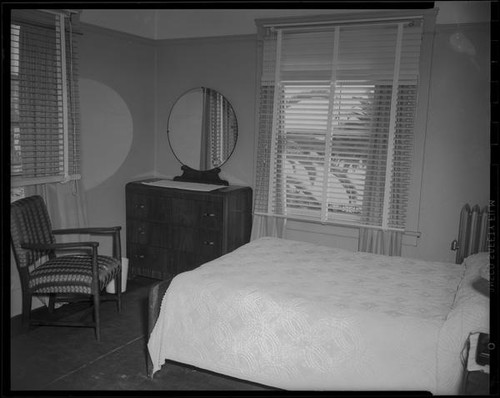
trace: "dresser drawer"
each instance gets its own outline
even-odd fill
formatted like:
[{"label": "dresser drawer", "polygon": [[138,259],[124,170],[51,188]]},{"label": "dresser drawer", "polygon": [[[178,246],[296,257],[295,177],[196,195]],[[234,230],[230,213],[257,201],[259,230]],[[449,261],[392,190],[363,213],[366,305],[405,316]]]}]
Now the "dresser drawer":
[{"label": "dresser drawer", "polygon": [[147,220],[163,222],[172,222],[172,199],[169,197],[156,196],[137,192],[132,192],[127,195],[126,202],[126,210],[128,218],[134,218],[143,220]]},{"label": "dresser drawer", "polygon": [[217,201],[209,202],[177,198],[172,198],[172,223],[175,225],[190,227],[213,229],[218,230],[222,228],[222,203]]},{"label": "dresser drawer", "polygon": [[209,230],[200,230],[198,236],[198,246],[196,250],[198,254],[198,261],[200,265],[206,262],[214,259],[222,255],[223,253],[221,244],[222,240],[222,236],[219,234]]},{"label": "dresser drawer", "polygon": [[131,274],[136,274],[153,278],[163,279],[177,275],[176,258],[175,254],[171,250],[150,246],[129,243],[128,247],[129,265]]},{"label": "dresser drawer", "polygon": [[129,244],[129,265],[131,274],[136,274],[153,278],[162,279],[173,277],[179,273],[191,270],[209,260],[204,260],[207,258],[214,259],[213,254],[210,250],[206,251],[189,251],[173,249],[167,249],[155,247],[136,244]]},{"label": "dresser drawer", "polygon": [[172,229],[168,223],[159,223],[148,221],[144,221],[136,219],[129,219],[127,222],[127,241],[133,243],[156,246],[166,248],[172,248],[175,243],[172,238]]},{"label": "dresser drawer", "polygon": [[185,227],[172,227],[172,230],[170,247],[176,250],[191,252],[192,251],[196,253],[201,252],[199,251],[206,252],[215,253],[219,255],[221,254],[222,249],[221,245],[222,239],[221,233],[217,231],[202,229]]}]

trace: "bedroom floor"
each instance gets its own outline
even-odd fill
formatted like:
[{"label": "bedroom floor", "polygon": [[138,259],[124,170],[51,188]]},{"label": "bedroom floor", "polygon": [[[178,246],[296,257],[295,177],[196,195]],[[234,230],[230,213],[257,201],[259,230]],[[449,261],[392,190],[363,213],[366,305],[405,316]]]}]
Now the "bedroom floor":
[{"label": "bedroom floor", "polygon": [[[115,302],[103,302],[101,309],[101,342],[97,344],[93,328],[35,327],[27,333],[19,334],[13,326],[10,349],[10,391],[35,390],[107,390],[269,390],[262,386],[237,380],[169,362],[151,380],[146,374],[147,299],[148,289],[156,280],[136,277],[128,281],[127,290],[122,297],[122,312],[118,315]],[[56,311],[63,318],[71,317],[68,312],[83,304],[70,304],[62,307]]]}]

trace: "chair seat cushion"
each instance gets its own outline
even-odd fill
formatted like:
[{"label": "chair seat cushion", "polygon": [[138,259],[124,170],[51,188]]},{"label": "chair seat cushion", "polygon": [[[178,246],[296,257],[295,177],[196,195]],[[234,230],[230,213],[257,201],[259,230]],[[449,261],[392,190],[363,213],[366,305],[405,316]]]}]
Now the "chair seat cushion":
[{"label": "chair seat cushion", "polygon": [[[89,255],[73,255],[58,257],[50,260],[37,267],[30,275],[29,287],[33,293],[86,294],[92,294],[91,284],[92,282],[92,257]],[[99,290],[102,290],[111,280],[115,278],[120,270],[120,261],[112,257],[98,255]]]}]

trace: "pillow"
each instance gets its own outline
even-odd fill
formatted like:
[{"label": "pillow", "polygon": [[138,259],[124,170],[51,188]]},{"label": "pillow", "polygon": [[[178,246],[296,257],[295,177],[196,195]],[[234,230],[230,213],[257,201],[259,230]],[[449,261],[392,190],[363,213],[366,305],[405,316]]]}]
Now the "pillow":
[{"label": "pillow", "polygon": [[465,268],[463,276],[456,293],[452,308],[443,324],[439,333],[437,366],[438,370],[438,382],[437,395],[445,394],[449,395],[450,389],[455,389],[457,396],[460,391],[462,375],[461,353],[469,334],[478,332],[489,333],[490,314],[490,302],[488,296],[477,288],[477,282],[481,281],[487,284],[489,283],[480,277],[482,270],[489,266],[489,252],[480,252],[466,258],[463,264]]},{"label": "pillow", "polygon": [[456,396],[459,393],[462,379],[462,371],[461,354],[468,337],[472,333],[482,332],[489,333],[490,319],[490,299],[473,287],[470,283],[466,283],[459,289],[452,309],[448,315],[440,330],[437,350],[438,352],[437,366],[438,370],[438,382],[437,395],[445,394],[450,396],[450,389],[456,389]]},{"label": "pillow", "polygon": [[479,252],[481,253],[474,254],[468,257],[464,261],[465,269],[464,274],[456,292],[452,308],[455,308],[465,302],[475,301],[478,295],[484,295],[483,289],[478,291],[477,283],[480,281],[487,282],[482,279],[482,275],[485,271],[489,273],[489,252]]},{"label": "pillow", "polygon": [[464,261],[465,269],[465,273],[464,277],[475,277],[479,275],[486,270],[489,272],[489,267],[490,261],[489,256],[489,252],[481,252],[468,256]]},{"label": "pillow", "polygon": [[490,280],[490,264],[488,261],[488,264],[483,265],[480,270],[480,276],[484,279],[488,281]]}]

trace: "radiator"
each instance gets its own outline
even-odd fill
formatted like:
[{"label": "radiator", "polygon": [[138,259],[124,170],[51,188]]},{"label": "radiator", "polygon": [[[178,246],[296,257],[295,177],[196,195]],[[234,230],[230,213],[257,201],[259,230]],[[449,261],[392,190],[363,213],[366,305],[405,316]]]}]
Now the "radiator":
[{"label": "radiator", "polygon": [[460,265],[467,256],[483,251],[488,251],[488,219],[489,221],[487,205],[481,209],[479,205],[475,205],[471,208],[470,204],[465,204],[461,210],[458,234],[458,239],[453,241],[451,249],[457,251],[456,256],[456,263]]}]

